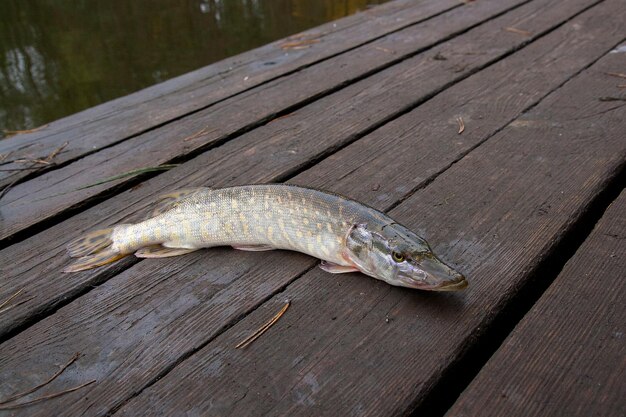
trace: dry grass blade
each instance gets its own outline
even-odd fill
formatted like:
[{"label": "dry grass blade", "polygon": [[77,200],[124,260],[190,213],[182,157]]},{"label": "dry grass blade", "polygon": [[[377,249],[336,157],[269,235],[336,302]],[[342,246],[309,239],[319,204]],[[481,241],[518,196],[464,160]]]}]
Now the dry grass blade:
[{"label": "dry grass blade", "polygon": [[626,79],[626,75],[625,73],[607,72],[606,75],[607,75],[620,78]]},{"label": "dry grass blade", "polygon": [[291,42],[286,42],[280,45],[281,49],[301,49],[310,47],[312,45],[320,42],[320,39],[304,39],[300,40]]},{"label": "dry grass blade", "polygon": [[50,399],[55,398],[80,389],[96,382],[96,380],[92,380],[88,382],[75,387],[70,388],[59,392],[47,395],[28,401],[21,403],[5,405],[0,405],[0,410],[4,410],[15,409],[28,406]]},{"label": "dry grass blade", "polygon": [[31,296],[16,303],[14,303],[7,307],[2,309],[0,309],[0,314],[1,314],[14,308],[31,300],[35,298],[35,296]]},{"label": "dry grass blade", "polygon": [[48,126],[48,124],[46,124],[32,129],[22,130],[5,130],[3,131],[6,137],[9,137],[21,134],[33,133],[38,131]]},{"label": "dry grass blade", "polygon": [[518,34],[526,36],[531,36],[532,34],[531,32],[524,30],[512,27],[507,27],[503,29],[509,32]]},{"label": "dry grass blade", "polygon": [[235,348],[244,348],[253,342],[264,333],[275,323],[279,320],[289,307],[291,302],[287,299],[286,303],[278,313],[271,319],[260,328],[252,334],[235,346]]},{"label": "dry grass blade", "polygon": [[10,302],[16,297],[24,290],[22,288],[12,295],[6,300],[0,304],[0,309],[2,308]]},{"label": "dry grass blade", "polygon": [[55,379],[68,367],[77,360],[81,353],[77,352],[72,357],[65,365],[50,378],[46,381],[30,389],[12,396],[3,400],[0,400],[0,404],[5,404],[9,402],[12,402],[25,396],[36,391],[41,388],[50,383]]},{"label": "dry grass blade", "polygon": [[215,128],[214,130],[210,130],[209,127],[206,127],[191,135],[184,138],[183,141],[185,142],[193,140],[198,138],[199,137],[203,136],[212,131],[215,131]]},{"label": "dry grass blade", "polygon": [[465,129],[465,125],[463,120],[462,117],[457,117],[457,119],[456,119],[459,126],[458,130],[458,134],[462,134]]},{"label": "dry grass blade", "polygon": [[158,166],[152,167],[147,167],[125,172],[121,174],[106,178],[98,182],[77,188],[75,191],[93,187],[109,182],[128,177],[144,173],[167,170],[177,167],[180,164],[166,164]]}]

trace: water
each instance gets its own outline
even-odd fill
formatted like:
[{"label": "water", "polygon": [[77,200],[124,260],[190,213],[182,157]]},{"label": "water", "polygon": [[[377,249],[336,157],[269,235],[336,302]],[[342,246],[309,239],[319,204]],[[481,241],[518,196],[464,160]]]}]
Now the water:
[{"label": "water", "polygon": [[57,119],[267,43],[389,0],[80,0],[1,0],[0,5],[0,138],[3,131],[31,129]]}]

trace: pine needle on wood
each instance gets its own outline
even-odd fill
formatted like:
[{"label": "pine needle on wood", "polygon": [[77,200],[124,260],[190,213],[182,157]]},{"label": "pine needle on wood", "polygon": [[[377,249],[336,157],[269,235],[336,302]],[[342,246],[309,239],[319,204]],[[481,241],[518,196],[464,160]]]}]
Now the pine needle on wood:
[{"label": "pine needle on wood", "polygon": [[16,409],[19,408],[24,407],[50,399],[55,398],[80,389],[96,382],[96,380],[91,380],[91,381],[69,389],[55,393],[47,395],[28,401],[21,403],[5,405],[0,405],[0,410]]},{"label": "pine needle on wood", "polygon": [[245,348],[253,342],[264,333],[275,323],[279,320],[286,311],[290,305],[291,301],[287,299],[286,303],[280,311],[271,319],[260,328],[234,347],[238,349],[241,348]]},{"label": "pine needle on wood", "polygon": [[0,405],[12,402],[34,392],[41,388],[50,383],[55,379],[68,367],[80,356],[80,352],[76,352],[72,357],[69,362],[62,366],[59,371],[58,371],[50,378],[46,381],[32,388],[20,393],[14,395],[10,397],[0,401]]},{"label": "pine needle on wood", "polygon": [[459,134],[463,133],[463,132],[465,129],[465,125],[463,120],[462,117],[457,117],[457,122],[459,126],[458,133]]}]

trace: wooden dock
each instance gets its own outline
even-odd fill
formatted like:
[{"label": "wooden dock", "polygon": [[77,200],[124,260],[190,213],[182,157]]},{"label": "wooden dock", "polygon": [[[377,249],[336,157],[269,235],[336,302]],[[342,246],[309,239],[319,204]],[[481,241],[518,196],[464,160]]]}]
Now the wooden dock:
[{"label": "wooden dock", "polygon": [[[0,140],[0,415],[57,416],[278,416],[622,416],[626,414],[626,238],[626,194],[623,190],[626,159],[626,8],[621,0],[398,0],[268,45],[52,123],[36,131]],[[70,261],[64,245],[86,231],[136,219],[159,194],[191,186],[222,186],[267,182],[285,182],[336,191],[386,212],[427,239],[441,257],[469,277],[470,288],[460,293],[430,293],[393,287],[360,274],[331,275],[317,268],[318,261],[299,253],[280,251],[257,253],[217,248],[172,258],[145,260],[129,257],[103,268],[74,274],[60,272]],[[245,350],[234,346],[273,316],[288,299],[292,305],[278,322]],[[46,386],[12,401],[5,400],[43,384],[60,371]],[[170,170],[145,170],[165,164],[179,164]]]}]

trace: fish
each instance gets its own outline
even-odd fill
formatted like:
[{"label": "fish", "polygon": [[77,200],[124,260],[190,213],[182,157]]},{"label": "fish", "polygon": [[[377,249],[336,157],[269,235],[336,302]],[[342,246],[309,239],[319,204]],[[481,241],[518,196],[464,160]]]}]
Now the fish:
[{"label": "fish", "polygon": [[146,219],[136,223],[117,224],[109,228],[93,231],[70,242],[67,246],[70,257],[78,259],[63,272],[78,272],[102,266],[133,254],[140,258],[159,258],[183,255],[208,247],[227,246],[246,251],[262,251],[278,249],[302,252],[321,260],[320,267],[325,271],[336,274],[359,272],[396,286],[435,291],[454,291],[468,287],[466,278],[437,257],[424,239],[380,211],[354,200],[331,192],[285,184],[257,184],[214,189],[203,187],[179,190],[162,196],[154,203]]}]

